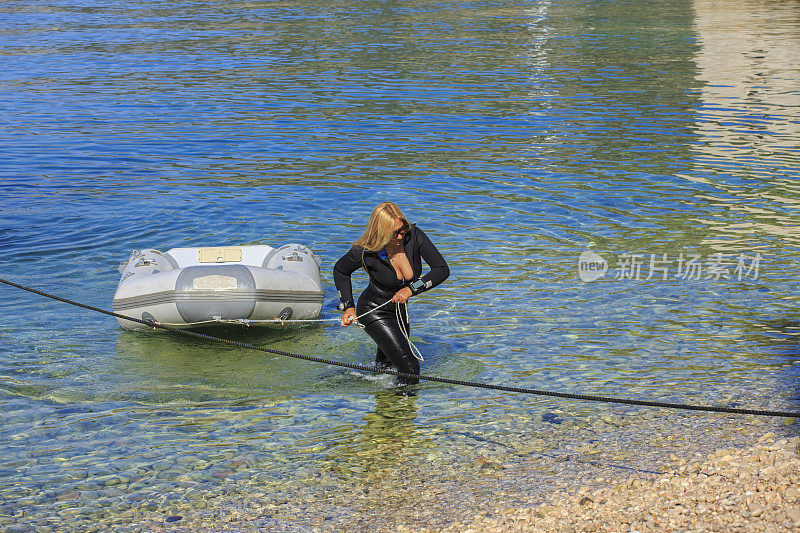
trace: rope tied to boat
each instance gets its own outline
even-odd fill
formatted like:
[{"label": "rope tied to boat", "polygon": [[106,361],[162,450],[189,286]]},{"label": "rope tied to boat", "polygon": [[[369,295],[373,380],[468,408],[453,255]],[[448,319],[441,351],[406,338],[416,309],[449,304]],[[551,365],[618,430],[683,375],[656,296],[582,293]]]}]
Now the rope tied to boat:
[{"label": "rope tied to boat", "polygon": [[[153,322],[157,324],[178,328],[186,328],[213,325],[223,325],[227,324],[240,325],[244,325],[248,327],[252,324],[279,324],[283,326],[289,323],[307,323],[340,322],[340,318],[295,319],[285,319],[280,317],[273,319],[224,319],[215,317],[210,320],[188,323],[177,323]],[[410,346],[412,355],[421,362],[425,361],[420,351],[410,338],[410,331],[406,329],[402,314],[400,310],[400,305],[402,305],[405,313],[405,321],[409,321],[407,302],[399,303],[395,309],[396,318],[400,327],[401,333]],[[349,323],[354,323],[363,329],[365,327],[358,322],[358,320],[378,310],[391,303],[392,299],[387,301],[369,310],[362,314],[349,319]]]},{"label": "rope tied to boat", "polygon": [[313,356],[308,356],[223,338],[189,330],[185,330],[150,320],[144,320],[127,316],[31,288],[0,278],[1,283],[35,294],[71,305],[110,316],[191,337],[257,351],[313,362],[376,374],[385,374],[407,379],[414,379],[451,385],[564,399],[569,399],[627,405],[731,414],[740,414],[760,416],[771,416],[789,418],[800,418],[800,412],[777,410],[754,409],[641,400],[569,393],[466,381],[421,374],[417,375],[380,367],[341,362]]},{"label": "rope tied to boat", "polygon": [[[212,325],[223,325],[227,324],[234,325],[244,325],[246,326],[262,324],[279,324],[283,325],[295,323],[311,323],[334,322],[340,322],[339,318],[294,319],[282,318],[278,317],[273,319],[248,319],[244,318],[232,319],[225,319],[218,317],[214,317],[210,320],[191,322],[182,322],[178,323],[162,322],[156,322],[156,323],[174,327],[180,327],[187,328]],[[375,311],[392,302],[392,300],[387,300],[386,302],[360,315],[351,318],[350,321],[363,328],[362,324],[358,324],[357,320]]]}]

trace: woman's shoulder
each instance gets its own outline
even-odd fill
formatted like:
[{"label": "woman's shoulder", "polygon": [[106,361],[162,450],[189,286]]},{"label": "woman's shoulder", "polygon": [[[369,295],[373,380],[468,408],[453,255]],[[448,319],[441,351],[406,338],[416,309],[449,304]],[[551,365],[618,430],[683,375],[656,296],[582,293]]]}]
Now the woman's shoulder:
[{"label": "woman's shoulder", "polygon": [[350,248],[346,254],[346,255],[356,257],[360,257],[363,253],[364,249],[360,246],[353,244]]},{"label": "woman's shoulder", "polygon": [[418,241],[423,240],[429,240],[427,234],[420,228],[415,224],[410,224],[409,235]]},{"label": "woman's shoulder", "polygon": [[358,254],[356,255],[360,256],[363,254],[373,254],[377,252],[372,252],[364,247],[360,245],[356,244],[352,244],[350,249],[348,253]]},{"label": "woman's shoulder", "polygon": [[354,243],[345,255],[357,261],[361,261],[363,257],[373,255],[377,255],[378,252],[374,252]]}]

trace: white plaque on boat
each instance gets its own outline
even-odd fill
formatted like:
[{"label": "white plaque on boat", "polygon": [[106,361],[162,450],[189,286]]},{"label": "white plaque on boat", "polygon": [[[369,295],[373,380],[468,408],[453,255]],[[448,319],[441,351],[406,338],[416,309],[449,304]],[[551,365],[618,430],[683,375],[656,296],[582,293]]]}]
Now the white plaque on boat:
[{"label": "white plaque on boat", "polygon": [[202,248],[198,249],[198,262],[203,263],[239,262],[242,260],[242,252],[241,248],[232,248],[215,247],[211,248]]},{"label": "white plaque on boat", "polygon": [[234,277],[219,275],[210,275],[198,277],[193,279],[193,290],[214,290],[237,289],[237,279]]}]

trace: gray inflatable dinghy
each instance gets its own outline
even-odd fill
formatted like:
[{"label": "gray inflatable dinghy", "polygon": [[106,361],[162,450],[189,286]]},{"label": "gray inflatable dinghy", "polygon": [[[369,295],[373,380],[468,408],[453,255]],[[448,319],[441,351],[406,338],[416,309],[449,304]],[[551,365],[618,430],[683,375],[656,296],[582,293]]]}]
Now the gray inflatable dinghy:
[{"label": "gray inflatable dinghy", "polygon": [[[135,251],[119,269],[122,275],[113,300],[113,311],[126,316],[167,324],[176,327],[189,328],[219,324],[272,325],[288,319],[313,319],[319,316],[323,301],[320,274],[320,259],[308,248],[299,244],[288,244],[277,248],[261,245],[229,247],[174,248],[166,252],[150,249]],[[134,330],[149,329],[145,325],[118,318],[123,329]]]}]

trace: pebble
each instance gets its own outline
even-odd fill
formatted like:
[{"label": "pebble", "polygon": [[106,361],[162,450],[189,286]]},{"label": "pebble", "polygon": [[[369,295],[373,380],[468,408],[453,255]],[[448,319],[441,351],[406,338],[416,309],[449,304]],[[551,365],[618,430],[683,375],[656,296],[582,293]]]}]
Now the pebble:
[{"label": "pebble", "polygon": [[174,466],[170,461],[164,460],[163,460],[155,462],[152,466],[153,470],[158,471],[164,471],[168,470]]},{"label": "pebble", "polygon": [[204,470],[211,466],[211,463],[205,460],[201,459],[194,462],[190,465],[193,470]]}]

